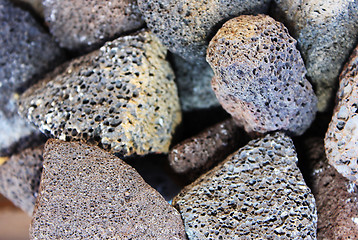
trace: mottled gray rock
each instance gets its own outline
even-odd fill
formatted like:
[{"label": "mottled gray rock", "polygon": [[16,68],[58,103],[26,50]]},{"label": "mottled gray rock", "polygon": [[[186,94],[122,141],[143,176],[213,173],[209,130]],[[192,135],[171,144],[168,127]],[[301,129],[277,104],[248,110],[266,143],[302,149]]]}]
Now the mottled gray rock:
[{"label": "mottled gray rock", "polygon": [[146,183],[134,169],[118,158],[95,146],[90,146],[82,143],[68,142],[52,139],[46,143],[44,157],[44,168],[37,200],[30,229],[31,239],[186,239],[183,223],[177,211],[165,201],[163,197]]},{"label": "mottled gray rock", "polygon": [[19,109],[20,113],[38,126],[40,130],[62,140],[77,140],[94,141],[109,151],[129,155],[135,154],[142,155],[152,152],[168,152],[172,136],[176,126],[181,122],[181,114],[179,100],[172,70],[166,60],[166,50],[155,36],[148,32],[143,31],[133,35],[119,38],[111,42],[106,43],[101,49],[72,61],[67,66],[63,66],[63,71],[54,77],[50,77],[29,89],[21,96]]},{"label": "mottled gray rock", "polygon": [[213,71],[206,61],[199,61],[195,63],[191,63],[181,58],[180,56],[173,54],[172,61],[173,59],[173,68],[175,73],[177,86],[180,99],[181,107],[184,112],[211,108],[221,106],[217,99],[212,89],[211,84],[211,80],[214,75]]},{"label": "mottled gray rock", "polygon": [[139,7],[148,26],[160,39],[169,49],[170,51],[178,54],[185,59],[192,62],[205,59],[207,44],[211,37],[217,30],[216,28],[226,20],[238,15],[245,14],[265,13],[268,10],[269,0],[234,0],[216,1],[212,0],[208,1],[178,0],[166,1],[154,0],[138,0]]},{"label": "mottled gray rock", "polygon": [[13,202],[13,203],[31,216],[33,212],[38,191],[42,171],[43,153],[43,146],[35,148],[30,148],[26,149],[20,153],[12,156],[3,164],[0,164],[0,193]]},{"label": "mottled gray rock", "polygon": [[314,197],[305,183],[297,165],[297,156],[291,139],[279,132],[260,139],[254,140],[227,158],[224,162],[200,177],[192,184],[184,188],[182,192],[174,198],[173,203],[182,215],[187,235],[191,239],[315,239],[317,219]]},{"label": "mottled gray rock", "polygon": [[329,163],[337,169],[337,171],[350,180],[358,184],[358,161],[357,163],[358,149],[357,147],[358,143],[358,45],[352,54],[350,59],[344,68],[340,76],[340,85],[337,94],[337,104],[334,110],[334,112],[325,137],[325,145],[326,153]]},{"label": "mottled gray rock", "polygon": [[207,60],[216,74],[212,81],[212,86],[222,107],[235,118],[239,125],[244,127],[248,133],[264,133],[272,131],[281,130],[293,135],[301,135],[309,127],[315,116],[317,100],[310,84],[305,77],[306,70],[300,54],[296,47],[296,42],[288,33],[287,29],[280,23],[268,16],[262,15],[242,15],[226,22],[211,41],[208,48]]},{"label": "mottled gray rock", "polygon": [[122,33],[139,29],[144,23],[139,12],[136,0],[96,1],[78,0],[74,1],[70,0],[43,0],[45,18],[48,23],[51,32],[59,43],[61,47],[67,48],[73,50],[87,51],[95,48],[106,41],[114,38]]},{"label": "mottled gray rock", "polygon": [[242,146],[247,137],[245,133],[237,126],[232,118],[230,118],[206,129],[200,133],[175,145],[171,150],[169,154],[169,164],[176,173],[186,175],[190,180],[194,180],[200,175],[212,167],[218,162],[223,160],[231,153]]},{"label": "mottled gray rock", "polygon": [[353,0],[273,0],[272,14],[287,25],[290,31],[296,39],[307,68],[307,75],[315,87],[318,98],[318,111],[327,111],[332,104],[339,74],[345,62],[358,39],[358,0]]}]

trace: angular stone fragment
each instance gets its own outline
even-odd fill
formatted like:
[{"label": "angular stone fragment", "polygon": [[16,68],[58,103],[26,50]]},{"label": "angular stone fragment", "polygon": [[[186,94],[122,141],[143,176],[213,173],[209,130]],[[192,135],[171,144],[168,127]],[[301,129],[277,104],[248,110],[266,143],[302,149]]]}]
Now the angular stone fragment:
[{"label": "angular stone fragment", "polygon": [[267,136],[262,139],[253,140],[229,157],[222,163],[210,171],[200,177],[193,183],[185,188],[179,195],[174,198],[173,203],[182,215],[187,234],[190,239],[315,239],[317,218],[314,198],[306,184],[297,166],[297,156],[291,139],[280,133],[276,133]]},{"label": "angular stone fragment", "polygon": [[358,184],[358,164],[357,160],[358,152],[358,78],[358,46],[357,46],[343,70],[340,76],[340,85],[337,94],[337,104],[334,110],[333,116],[328,128],[325,138],[325,145],[326,153],[329,163],[337,169],[337,171],[350,180]]},{"label": "angular stone fragment", "polygon": [[110,40],[125,32],[132,31],[140,28],[144,23],[139,12],[136,0],[97,1],[78,0],[74,1],[70,0],[43,0],[45,18],[49,25],[50,30],[62,47],[74,50],[87,51],[93,49],[97,46],[104,43],[106,40]]},{"label": "angular stone fragment", "polygon": [[332,105],[339,74],[346,60],[353,49],[358,37],[358,0],[306,0],[302,1],[290,0],[273,0],[272,14],[286,24],[293,36],[297,39],[299,48],[306,65],[307,71],[307,75],[315,87],[318,100],[318,111],[326,111]]},{"label": "angular stone fragment", "polygon": [[123,37],[107,43],[101,49],[72,61],[67,66],[63,66],[64,71],[54,77],[49,77],[30,89],[21,96],[19,111],[43,131],[63,140],[86,140],[96,142],[111,152],[118,152],[124,155],[137,154],[141,155],[153,152],[167,152],[170,144],[172,134],[181,120],[181,114],[178,96],[174,80],[174,75],[166,59],[166,49],[161,45],[156,37],[148,32],[140,32],[135,35]]},{"label": "angular stone fragment", "polygon": [[45,147],[44,162],[44,169],[30,231],[31,239],[186,239],[183,223],[177,211],[167,203],[161,195],[147,184],[134,169],[118,158],[97,147],[75,142],[65,142],[53,139],[48,141]]},{"label": "angular stone fragment", "polygon": [[173,67],[176,77],[176,83],[177,83],[181,106],[183,112],[192,111],[211,108],[221,106],[217,99],[212,89],[211,84],[211,80],[214,74],[211,68],[206,61],[199,61],[195,63],[191,63],[183,59],[177,55],[174,55],[172,59],[173,59]]},{"label": "angular stone fragment", "polygon": [[149,28],[160,38],[164,45],[168,47],[170,51],[176,53],[185,59],[192,62],[205,59],[206,50],[208,42],[213,34],[215,34],[217,26],[229,18],[243,14],[247,14],[264,13],[268,11],[269,0],[235,0],[217,1],[211,0],[207,1],[179,0],[170,1],[146,0],[138,0],[139,7]]},{"label": "angular stone fragment", "polygon": [[225,110],[229,112],[248,133],[264,133],[277,130],[282,130],[293,135],[300,135],[309,127],[315,116],[317,100],[310,84],[305,77],[306,72],[303,61],[296,47],[296,42],[288,33],[286,28],[280,23],[268,16],[262,15],[243,15],[226,22],[211,41],[208,48],[207,60],[213,69],[215,76],[212,81],[212,85],[218,99]]},{"label": "angular stone fragment", "polygon": [[26,149],[20,153],[12,156],[2,165],[0,165],[0,193],[13,202],[13,203],[31,216],[33,212],[41,177],[43,157],[43,146]]},{"label": "angular stone fragment", "polygon": [[193,180],[220,161],[224,160],[230,153],[239,148],[246,139],[245,133],[237,126],[232,118],[229,119],[208,128],[197,135],[182,142],[173,147],[169,154],[169,161],[170,165],[175,172],[181,174],[188,176],[192,180]]}]

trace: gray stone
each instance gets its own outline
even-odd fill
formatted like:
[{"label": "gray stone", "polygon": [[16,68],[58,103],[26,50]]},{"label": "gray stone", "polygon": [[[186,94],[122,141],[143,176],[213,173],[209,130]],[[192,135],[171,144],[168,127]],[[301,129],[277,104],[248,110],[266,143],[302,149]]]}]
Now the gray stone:
[{"label": "gray stone", "polygon": [[79,140],[95,142],[108,151],[128,156],[134,154],[143,155],[152,152],[160,153],[168,152],[171,139],[176,127],[181,121],[181,114],[179,100],[174,79],[174,74],[169,64],[165,59],[167,50],[151,32],[143,31],[134,35],[121,37],[111,42],[107,42],[101,49],[76,59],[58,69],[59,74],[53,74],[28,90],[21,96],[19,103],[19,112],[40,128],[40,130],[62,140]]},{"label": "gray stone", "polygon": [[134,169],[118,158],[95,146],[90,146],[83,143],[67,142],[50,139],[45,147],[43,175],[41,180],[38,198],[36,204],[30,229],[31,239],[186,239],[183,223],[178,212],[173,207],[169,205],[161,195],[147,184]]},{"label": "gray stone", "polygon": [[210,171],[198,178],[195,182],[184,188],[180,194],[174,198],[173,203],[182,215],[187,235],[191,239],[315,239],[317,219],[315,200],[310,190],[306,185],[297,166],[297,156],[291,139],[281,133],[274,133],[263,138],[250,141],[247,145],[231,155],[226,160]]},{"label": "gray stone", "polygon": [[298,41],[298,45],[306,65],[308,78],[313,82],[318,98],[318,111],[327,111],[332,104],[339,74],[346,60],[354,47],[358,37],[358,1],[356,0],[290,0],[273,0],[272,14],[287,26],[292,34]]},{"label": "gray stone", "polygon": [[308,128],[315,117],[317,100],[310,84],[305,77],[306,70],[300,54],[296,47],[296,41],[288,33],[284,25],[265,15],[242,15],[226,22],[211,41],[208,48],[207,60],[213,69],[215,76],[212,81],[213,89],[224,109],[234,117],[239,125],[244,127],[248,133],[264,133],[272,131],[281,130],[293,135],[301,135]]},{"label": "gray stone", "polygon": [[208,1],[178,0],[164,0],[138,0],[139,7],[148,26],[160,39],[168,48],[171,52],[176,53],[188,61],[195,62],[198,60],[204,61],[208,42],[213,34],[217,31],[217,27],[223,22],[231,17],[243,14],[247,14],[264,13],[268,11],[269,0],[234,0],[216,1],[212,0]]}]

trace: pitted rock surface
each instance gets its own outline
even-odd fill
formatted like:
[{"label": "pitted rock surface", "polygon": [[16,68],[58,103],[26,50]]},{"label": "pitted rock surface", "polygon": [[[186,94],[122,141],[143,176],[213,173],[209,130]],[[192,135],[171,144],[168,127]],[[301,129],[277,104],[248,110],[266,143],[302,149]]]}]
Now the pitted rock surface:
[{"label": "pitted rock surface", "polygon": [[337,171],[350,180],[358,184],[358,164],[357,160],[358,152],[358,86],[358,45],[351,56],[350,60],[345,66],[340,76],[340,85],[337,94],[337,104],[334,110],[334,112],[325,137],[325,145],[326,153],[329,163],[337,169]]},{"label": "pitted rock surface", "polygon": [[193,183],[185,188],[173,201],[174,206],[178,209],[182,216],[189,239],[315,239],[317,218],[314,198],[306,184],[297,166],[297,156],[291,139],[280,133],[275,133],[260,139],[252,140],[245,146],[230,156],[222,163],[207,173],[203,175]]},{"label": "pitted rock surface", "polygon": [[206,61],[199,61],[195,63],[191,63],[181,58],[180,56],[173,54],[173,67],[176,77],[175,81],[177,83],[181,106],[183,112],[194,111],[196,110],[207,109],[220,106],[220,104],[217,99],[212,89],[211,84],[211,80],[214,74],[211,68]]},{"label": "pitted rock surface", "polygon": [[216,31],[217,26],[234,16],[245,14],[265,13],[268,10],[269,0],[236,0],[216,1],[212,0],[208,1],[176,0],[172,1],[144,0],[138,0],[139,7],[148,26],[160,39],[168,48],[171,52],[176,53],[188,61],[194,62],[205,59],[206,50],[208,42],[212,36]]},{"label": "pitted rock surface", "polygon": [[2,165],[0,165],[0,193],[13,202],[13,204],[19,207],[31,216],[33,212],[38,191],[42,171],[43,155],[43,146],[26,149],[20,153],[12,156]]},{"label": "pitted rock surface", "polygon": [[169,164],[176,173],[187,175],[192,180],[196,179],[199,175],[203,173],[220,161],[224,160],[228,155],[237,149],[242,146],[247,137],[243,131],[237,126],[232,118],[230,118],[206,129],[197,135],[183,141],[172,148],[169,154]]},{"label": "pitted rock surface", "polygon": [[44,168],[37,201],[30,230],[31,239],[186,239],[183,223],[178,212],[173,207],[169,205],[161,195],[147,184],[134,169],[118,158],[97,147],[75,142],[66,142],[51,139],[46,143],[44,157]]},{"label": "pitted rock surface", "polygon": [[174,74],[165,58],[166,50],[154,35],[148,32],[140,32],[135,35],[123,37],[107,43],[99,50],[74,60],[64,67],[64,71],[55,77],[46,79],[30,89],[21,96],[19,111],[44,132],[48,133],[62,140],[83,140],[94,141],[109,151],[127,155],[137,154],[141,155],[153,152],[168,152],[172,134],[181,120],[181,114],[179,101],[174,79]]},{"label": "pitted rock surface", "polygon": [[136,0],[97,1],[78,0],[74,1],[70,0],[43,0],[45,18],[48,23],[51,32],[59,43],[61,47],[67,48],[73,50],[87,51],[95,48],[99,45],[103,44],[106,40],[110,40],[125,32],[132,31],[140,28],[144,23],[139,12]]},{"label": "pitted rock surface", "polygon": [[213,88],[219,101],[225,110],[229,112],[248,133],[264,133],[277,130],[282,130],[293,135],[300,135],[309,127],[315,116],[317,100],[310,84],[305,77],[306,72],[303,61],[296,47],[296,41],[288,33],[287,29],[280,23],[268,16],[262,15],[243,15],[227,21],[211,41],[208,49],[207,60],[213,69],[215,74],[212,83]]},{"label": "pitted rock surface", "polygon": [[307,71],[307,75],[315,87],[316,93],[318,97],[318,111],[327,111],[333,104],[333,100],[340,72],[351,52],[354,48],[358,38],[358,0],[307,0],[303,1],[289,0],[275,0],[272,9],[272,14],[285,24],[289,29],[293,36],[297,39],[299,48],[306,65]]}]

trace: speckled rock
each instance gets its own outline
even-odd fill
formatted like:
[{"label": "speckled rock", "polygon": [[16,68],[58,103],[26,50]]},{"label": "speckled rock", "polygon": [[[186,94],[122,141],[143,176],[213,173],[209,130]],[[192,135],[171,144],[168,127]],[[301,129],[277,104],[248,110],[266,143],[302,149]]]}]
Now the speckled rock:
[{"label": "speckled rock", "polygon": [[280,23],[268,16],[262,15],[243,15],[227,21],[211,41],[208,48],[207,60],[213,69],[215,76],[212,81],[212,85],[218,99],[225,110],[229,112],[248,133],[264,133],[277,130],[282,130],[294,135],[300,135],[309,127],[315,116],[317,100],[310,84],[305,77],[306,72],[303,61],[296,47],[296,42],[288,33],[286,28]]},{"label": "speckled rock", "polygon": [[79,140],[94,141],[109,151],[126,155],[136,154],[141,155],[153,152],[168,152],[172,134],[181,120],[180,106],[174,79],[174,74],[165,58],[167,52],[155,36],[148,32],[140,32],[135,35],[123,37],[107,43],[99,50],[74,60],[66,66],[61,67],[65,70],[55,77],[49,77],[24,93],[21,97],[19,111],[43,131],[62,140]]},{"label": "speckled rock", "polygon": [[328,164],[324,151],[324,147],[323,140],[319,138],[311,138],[306,140],[305,140],[307,159],[312,165],[312,175],[309,177],[312,184],[311,188],[316,200],[318,218],[317,227],[317,239],[358,239],[358,189],[356,185],[345,178],[335,170],[335,168]]},{"label": "speckled rock", "polygon": [[183,141],[172,148],[169,154],[169,163],[173,170],[177,173],[185,175],[191,180],[196,179],[199,175],[203,173],[220,161],[224,160],[228,155],[237,149],[242,146],[247,137],[244,132],[237,126],[232,118],[231,118],[206,129],[197,135]]},{"label": "speckled rock", "polygon": [[139,7],[148,26],[161,40],[169,49],[170,51],[178,54],[185,59],[192,62],[199,60],[205,60],[206,49],[208,42],[212,36],[217,31],[217,27],[229,18],[243,14],[265,13],[268,10],[269,0],[244,0],[208,1],[176,0],[172,1],[144,0],[138,0]]},{"label": "speckled rock", "polygon": [[296,39],[307,68],[307,75],[315,87],[318,98],[318,111],[326,111],[332,105],[339,74],[346,60],[354,47],[358,37],[358,0],[306,0],[302,1],[290,0],[273,0],[272,14],[277,18],[288,26],[290,31]]},{"label": "speckled rock", "polygon": [[182,192],[174,198],[173,203],[182,215],[187,235],[191,239],[315,239],[317,218],[314,198],[306,184],[297,166],[297,156],[291,139],[280,133],[276,133],[263,138],[251,141],[245,146],[230,156],[222,163],[199,178],[192,184],[184,188]]},{"label": "speckled rock", "polygon": [[33,211],[39,187],[42,169],[42,164],[43,160],[42,156],[43,152],[43,146],[35,148],[29,148],[25,150],[18,154],[12,156],[2,165],[0,165],[0,193],[7,198],[12,201],[15,205],[19,207],[26,212],[31,216]]},{"label": "speckled rock", "polygon": [[333,116],[328,128],[325,138],[325,143],[326,153],[329,163],[335,167],[337,171],[350,180],[358,184],[358,164],[357,160],[358,150],[357,146],[358,144],[358,78],[358,46],[352,54],[350,60],[345,66],[340,76],[340,85],[337,94],[337,104],[334,110]]},{"label": "speckled rock", "polygon": [[212,89],[211,84],[211,80],[214,74],[211,68],[206,61],[199,61],[195,63],[191,63],[181,58],[180,56],[173,54],[172,60],[173,64],[173,68],[176,76],[175,82],[176,81],[178,87],[178,91],[180,99],[181,107],[184,112],[211,108],[221,106],[217,99]]},{"label": "speckled rock", "polygon": [[66,142],[59,140],[49,140],[45,146],[44,161],[44,169],[40,185],[39,194],[33,216],[30,232],[31,239],[186,239],[183,223],[177,211],[167,203],[161,195],[147,184],[134,169],[118,158],[95,146],[90,146],[82,143]]},{"label": "speckled rock", "polygon": [[45,18],[49,25],[50,30],[57,40],[61,47],[67,48],[73,50],[87,51],[95,48],[99,45],[104,43],[106,40],[110,40],[125,32],[132,31],[140,28],[144,23],[139,12],[136,0],[95,1],[79,0],[74,1],[70,0],[43,0]]}]

